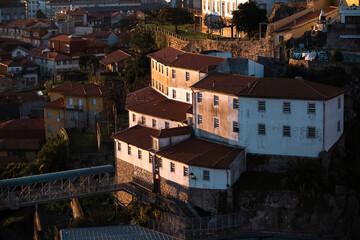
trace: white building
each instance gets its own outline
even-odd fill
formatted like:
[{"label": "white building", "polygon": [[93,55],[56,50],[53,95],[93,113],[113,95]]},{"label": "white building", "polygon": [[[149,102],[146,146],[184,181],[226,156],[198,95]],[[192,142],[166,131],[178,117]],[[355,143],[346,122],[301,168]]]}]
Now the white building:
[{"label": "white building", "polygon": [[195,135],[246,148],[248,153],[308,157],[318,158],[321,152],[329,150],[338,140],[343,133],[344,113],[344,89],[329,86],[299,79],[283,79],[257,78],[219,73],[214,73],[191,87],[195,93],[196,103],[193,104],[193,114]]}]

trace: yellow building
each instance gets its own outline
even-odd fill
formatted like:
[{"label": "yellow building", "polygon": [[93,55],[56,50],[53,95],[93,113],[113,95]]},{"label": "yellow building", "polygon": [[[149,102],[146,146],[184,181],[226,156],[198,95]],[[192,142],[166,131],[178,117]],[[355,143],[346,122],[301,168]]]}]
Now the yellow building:
[{"label": "yellow building", "polygon": [[89,131],[95,131],[95,119],[101,115],[104,111],[104,98],[110,93],[110,89],[106,87],[93,84],[84,84],[84,85],[73,82],[65,82],[49,91],[51,102],[44,105],[44,113],[46,138],[55,137],[61,127],[66,128],[78,128],[85,129]]}]

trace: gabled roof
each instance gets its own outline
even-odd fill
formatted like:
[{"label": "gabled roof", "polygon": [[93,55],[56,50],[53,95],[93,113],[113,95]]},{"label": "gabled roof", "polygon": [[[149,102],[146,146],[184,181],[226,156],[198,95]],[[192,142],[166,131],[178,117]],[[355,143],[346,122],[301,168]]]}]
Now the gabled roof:
[{"label": "gabled roof", "polygon": [[51,51],[43,51],[47,48],[42,47],[38,47],[31,51],[28,55],[32,57],[46,59],[54,61],[69,60],[73,59],[71,57],[57,52]]},{"label": "gabled roof", "polygon": [[[129,95],[127,99],[125,108],[130,111],[132,111],[146,115],[152,116],[173,121],[181,122],[186,120],[186,114],[187,110],[192,106],[189,104],[169,99],[153,89],[145,88]],[[138,104],[137,102],[143,102]]]},{"label": "gabled roof", "polygon": [[159,130],[142,126],[138,125],[128,128],[117,133],[112,136],[113,138],[127,143],[142,149],[147,150],[151,148],[152,148],[152,138],[151,136],[159,132]]},{"label": "gabled roof", "polygon": [[230,74],[220,73],[216,72],[209,75],[203,79],[191,86],[192,88],[197,89],[201,89],[216,92],[220,92],[222,93],[235,95],[248,87],[251,83],[255,82],[258,78],[249,76],[242,75]]},{"label": "gabled roof", "polygon": [[45,138],[45,126],[44,119],[18,119],[14,120],[11,120],[4,122],[0,124],[0,139],[3,138],[15,138],[19,139],[40,138]]},{"label": "gabled roof", "polygon": [[159,151],[156,154],[163,157],[190,165],[210,168],[221,169],[228,169],[230,165],[244,149],[240,148],[231,147],[203,140],[196,138],[190,138],[190,139]]},{"label": "gabled roof", "polygon": [[49,92],[60,92],[60,93],[71,90],[76,87],[78,87],[82,85],[76,82],[68,81],[67,81],[61,84],[56,86],[49,90]]},{"label": "gabled roof", "polygon": [[105,58],[101,59],[99,62],[105,65],[107,65],[113,63],[117,63],[127,59],[132,56],[120,50],[118,50],[116,51],[111,53],[105,56]]},{"label": "gabled roof", "polygon": [[97,85],[98,84],[88,83],[90,84],[81,85],[70,90],[64,92],[61,94],[68,96],[81,96],[85,97],[89,96],[96,97],[100,97],[106,94],[110,93],[110,89],[108,87]]},{"label": "gabled roof", "polygon": [[[292,99],[317,100],[326,100],[337,96],[345,92],[345,89],[300,79],[280,78],[258,78],[240,75],[221,73],[213,73],[192,86],[192,88],[205,90],[246,97],[269,98]],[[215,87],[213,87],[213,82],[215,79]]]},{"label": "gabled roof", "polygon": [[63,109],[65,108],[65,102],[63,98],[58,98],[60,99],[57,99],[53,101],[47,103],[43,105],[43,108],[48,108]]},{"label": "gabled roof", "polygon": [[172,47],[167,47],[155,52],[148,55],[158,61],[168,65],[175,61],[179,56],[184,54],[185,52]]},{"label": "gabled roof", "polygon": [[42,101],[46,101],[45,97],[44,96],[41,91],[37,92],[38,91],[27,91],[25,92],[10,92],[4,93],[1,95],[5,97],[7,96],[11,97],[12,96],[16,97],[18,99],[22,102],[33,102]]},{"label": "gabled roof", "polygon": [[199,54],[191,53],[184,53],[184,54],[180,56],[180,57],[170,64],[171,66],[185,69],[197,70],[203,72],[207,72],[215,70],[215,68],[226,60],[226,59],[227,58],[208,55]]}]

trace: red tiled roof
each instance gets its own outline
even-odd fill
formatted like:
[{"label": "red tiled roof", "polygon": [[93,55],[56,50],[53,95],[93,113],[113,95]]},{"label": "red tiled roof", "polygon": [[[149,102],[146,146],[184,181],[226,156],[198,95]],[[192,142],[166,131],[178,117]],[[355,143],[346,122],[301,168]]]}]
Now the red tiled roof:
[{"label": "red tiled roof", "polygon": [[151,102],[149,101],[161,100],[166,98],[151,87],[147,87],[134,92],[133,92],[128,95],[127,96],[126,101],[125,108],[131,107],[136,105]]},{"label": "red tiled roof", "polygon": [[45,126],[44,119],[18,119],[14,120],[10,120],[0,124],[0,138],[11,138],[22,139],[41,138],[45,138]]},{"label": "red tiled roof", "polygon": [[159,130],[158,132],[153,135],[152,136],[152,137],[159,138],[165,138],[173,136],[178,136],[190,134],[192,133],[191,128],[188,126],[184,127],[180,127],[164,129]]},{"label": "red tiled roof", "polygon": [[82,36],[85,38],[92,38],[94,39],[96,37],[101,37],[105,39],[107,39],[110,35],[113,32],[111,31],[97,31],[93,32],[89,34]]},{"label": "red tiled roof", "polygon": [[[311,20],[315,21],[316,20],[317,20],[320,14],[321,10],[318,10],[314,12],[310,12],[298,18],[283,26],[279,29],[276,31],[282,31],[290,29],[302,24]],[[325,13],[326,14],[335,10],[338,10],[338,7],[330,6],[328,7],[326,7],[323,9]]]},{"label": "red tiled roof", "polygon": [[245,149],[231,147],[207,141],[195,138],[192,138],[168,148],[167,148],[156,153],[157,155],[176,161],[191,165],[212,168],[221,169],[225,169],[229,168],[229,166],[235,159]]},{"label": "red tiled roof", "polygon": [[70,60],[72,59],[71,57],[57,52],[49,51],[43,51],[47,48],[42,47],[38,47],[30,52],[29,53],[28,55],[33,57],[38,58],[48,59],[54,61],[66,60]]},{"label": "red tiled roof", "polygon": [[[181,122],[186,120],[186,114],[187,110],[192,106],[189,104],[173,100],[170,100],[161,94],[156,92],[157,91],[153,89],[151,90],[155,92],[150,93],[148,88],[140,90],[135,93],[139,98],[131,97],[130,95],[130,100],[127,99],[126,104],[126,110],[132,111],[146,115],[152,116],[173,121]],[[137,104],[133,102],[138,102],[138,98],[139,99],[144,102]],[[145,91],[145,94],[141,95],[141,91]],[[145,97],[149,96],[149,98]]]},{"label": "red tiled roof", "polygon": [[48,91],[51,92],[61,92],[59,93],[71,90],[76,87],[78,87],[82,85],[76,82],[67,81],[63,83],[54,87],[50,90]]},{"label": "red tiled roof", "polygon": [[73,89],[63,92],[63,95],[72,96],[85,96],[83,97],[89,96],[96,97],[100,97],[111,92],[109,88],[104,86],[100,86],[96,84],[90,83],[91,84],[80,85],[82,86],[74,87]]},{"label": "red tiled roof", "polygon": [[251,84],[259,78],[249,76],[232,74],[218,73],[213,73],[198,82],[192,86],[192,88],[199,89],[203,89],[211,91],[224,93],[227,94],[233,94],[235,95],[241,91],[247,88],[249,83]]},{"label": "red tiled roof", "polygon": [[47,103],[43,105],[43,108],[49,108],[64,109],[65,107],[65,103],[63,98],[58,98],[60,99],[57,99],[53,101]]},{"label": "red tiled roof", "polygon": [[44,95],[40,94],[39,94],[35,91],[30,91],[26,92],[16,92],[18,93],[12,92],[8,92],[1,95],[5,96],[14,96],[23,102],[31,102],[42,101],[46,101]]},{"label": "red tiled roof", "polygon": [[148,150],[148,149],[152,148],[152,135],[156,134],[159,130],[138,125],[137,125],[130,128],[124,130],[117,133],[112,136],[114,138],[132,145],[138,147],[142,149]]},{"label": "red tiled roof", "polygon": [[168,65],[176,60],[178,56],[183,55],[185,52],[181,50],[176,49],[172,47],[167,47],[155,52],[148,55],[158,61]]},{"label": "red tiled roof", "polygon": [[80,37],[75,37],[71,35],[66,35],[62,34],[64,35],[59,35],[54,37],[48,40],[51,40],[49,41],[56,40],[64,42],[69,42],[82,41],[84,40]]},{"label": "red tiled roof", "polygon": [[105,65],[111,64],[112,63],[116,63],[125,60],[130,57],[132,56],[120,50],[118,50],[116,51],[111,53],[105,56],[105,58],[101,59],[99,62]]},{"label": "red tiled roof", "polygon": [[196,70],[203,72],[208,72],[214,70],[215,68],[226,60],[226,58],[222,57],[213,56],[200,54],[188,53],[184,53],[184,54],[170,64],[171,66],[180,68]]},{"label": "red tiled roof", "polygon": [[[326,100],[337,96],[345,92],[345,89],[335,87],[327,85],[300,79],[278,78],[256,78],[247,76],[221,73],[214,73],[192,86],[193,88],[219,92],[241,96],[249,97],[268,98],[297,99]],[[213,80],[215,80],[215,88],[213,88]],[[249,82],[251,86],[247,86]]]}]

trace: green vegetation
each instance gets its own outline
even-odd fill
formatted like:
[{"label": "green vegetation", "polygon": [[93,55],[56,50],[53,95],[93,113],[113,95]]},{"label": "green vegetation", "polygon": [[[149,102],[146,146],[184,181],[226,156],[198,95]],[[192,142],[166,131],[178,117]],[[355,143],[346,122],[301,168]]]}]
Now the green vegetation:
[{"label": "green vegetation", "polygon": [[193,18],[193,14],[186,10],[186,9],[178,7],[174,7],[176,8],[162,8],[157,16],[155,21],[160,24],[162,25],[166,23],[170,23],[170,24],[175,26],[175,30],[176,34],[179,34],[178,27],[180,25],[189,24],[193,24],[194,22]]},{"label": "green vegetation", "polygon": [[163,212],[170,212],[169,208],[164,204],[160,204],[160,205],[156,204],[148,205],[143,204],[137,200],[133,200],[128,206],[129,211],[132,218],[135,224],[146,227],[147,226],[150,219],[158,221],[163,221]]},{"label": "green vegetation", "polygon": [[332,62],[342,62],[344,59],[343,54],[342,56],[341,50],[337,48],[338,49],[335,49],[332,53],[331,57],[330,58]]},{"label": "green vegetation", "polygon": [[236,27],[237,31],[243,31],[247,33],[248,38],[252,37],[254,33],[254,32],[258,31],[259,25],[259,23],[265,22],[267,18],[266,17],[266,9],[260,9],[257,4],[257,3],[252,1],[250,2],[242,3],[238,6],[238,10],[233,11],[233,15],[232,22]]},{"label": "green vegetation", "polygon": [[132,49],[133,51],[138,53],[141,55],[146,55],[157,50],[157,47],[155,37],[155,32],[152,30],[148,28],[143,27],[139,26],[141,27],[136,28],[134,33],[131,39],[131,43]]},{"label": "green vegetation", "polygon": [[89,153],[96,152],[98,151],[96,138],[95,134],[89,133],[84,133],[80,131],[68,131],[69,141],[69,149],[71,153]]},{"label": "green vegetation", "polygon": [[89,81],[89,76],[90,72],[88,70],[84,69],[82,70],[77,70],[65,71],[61,73],[61,80],[54,83],[56,84],[60,84],[64,82],[65,81],[72,81],[82,83],[88,83]]},{"label": "green vegetation", "polygon": [[[178,35],[190,39],[205,39],[207,38],[207,34],[194,30],[191,29],[192,25],[193,24],[186,24],[178,26]],[[145,25],[146,27],[155,28],[157,27],[158,28],[175,34],[176,33],[175,26],[170,24],[158,25],[154,23],[149,23]]]}]

